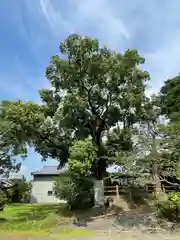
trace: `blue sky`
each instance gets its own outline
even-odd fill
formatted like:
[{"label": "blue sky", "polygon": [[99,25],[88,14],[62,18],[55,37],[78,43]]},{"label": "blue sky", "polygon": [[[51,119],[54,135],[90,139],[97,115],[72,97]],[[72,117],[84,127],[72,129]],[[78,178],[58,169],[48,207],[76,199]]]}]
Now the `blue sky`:
[{"label": "blue sky", "polygon": [[[71,33],[76,33],[98,38],[100,42],[117,51],[123,51],[128,48],[138,48],[139,52],[146,58],[146,64],[142,67],[150,72],[152,78],[149,93],[158,91],[164,80],[179,74],[180,38],[180,17],[179,13],[180,5],[180,0],[150,0],[152,1],[138,0],[69,0],[64,1],[58,0],[6,0],[0,2],[0,30],[1,34],[0,41],[0,81],[1,99],[18,99],[40,101],[38,94],[38,89],[49,86],[44,76],[44,72],[51,56],[58,53],[59,43]],[[24,163],[21,172],[29,176],[31,171],[37,170],[42,164],[39,156],[30,149],[29,157]],[[49,160],[46,164],[54,164],[54,161]]]}]

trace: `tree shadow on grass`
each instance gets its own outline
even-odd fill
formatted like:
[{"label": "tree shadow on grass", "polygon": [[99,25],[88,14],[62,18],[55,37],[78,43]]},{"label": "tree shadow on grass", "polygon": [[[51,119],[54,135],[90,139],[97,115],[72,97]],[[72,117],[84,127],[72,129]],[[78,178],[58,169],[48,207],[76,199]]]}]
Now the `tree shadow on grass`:
[{"label": "tree shadow on grass", "polygon": [[9,221],[5,218],[1,218],[0,216],[0,223],[5,222]]},{"label": "tree shadow on grass", "polygon": [[121,196],[127,204],[130,210],[134,210],[137,209],[141,211],[145,211],[145,212],[153,210],[152,206],[153,205],[149,203],[152,202],[152,194],[148,194],[148,192],[142,188],[129,188],[127,192],[123,194],[121,194]]},{"label": "tree shadow on grass", "polygon": [[[65,208],[61,208],[55,213],[58,214],[60,216],[62,216],[70,220],[69,223],[74,226],[77,227],[87,227],[88,223],[94,221],[94,219],[101,218],[105,217],[107,213],[107,208],[105,207],[93,207],[81,210],[69,210],[67,206],[63,207]],[[63,223],[60,225],[64,225]],[[65,224],[67,224],[66,222]]]},{"label": "tree shadow on grass", "polygon": [[19,206],[12,206],[18,210],[14,209],[15,213],[17,211],[15,218],[16,219],[10,220],[17,223],[23,223],[30,220],[39,221],[46,219],[49,215],[54,214],[56,214],[51,216],[55,218],[59,217],[59,220],[63,219],[60,221],[58,227],[66,225],[65,226],[69,225],[77,227],[86,227],[88,223],[92,221],[96,218],[105,216],[106,212],[107,214],[107,209],[104,207],[95,207],[87,209],[81,210],[69,210],[66,204],[59,204],[55,205],[51,204],[34,204],[30,205],[23,205],[23,208],[18,209]]}]

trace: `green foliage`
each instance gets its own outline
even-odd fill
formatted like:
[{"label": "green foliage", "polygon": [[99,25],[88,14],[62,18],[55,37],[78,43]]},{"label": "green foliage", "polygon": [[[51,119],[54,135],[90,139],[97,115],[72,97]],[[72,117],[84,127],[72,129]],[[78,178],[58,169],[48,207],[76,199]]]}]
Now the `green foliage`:
[{"label": "green foliage", "polygon": [[[116,153],[115,160],[116,164],[121,166],[126,173],[136,176],[135,179],[136,184],[145,185],[148,183],[154,184],[154,189],[156,193],[161,191],[161,182],[166,180],[167,177],[178,177],[176,169],[178,170],[179,162],[179,139],[179,131],[175,124],[164,124],[161,117],[161,110],[158,105],[157,98],[153,96],[150,100],[147,99],[142,110],[142,118],[140,122],[135,127],[135,124],[133,128],[130,133],[130,139],[129,143],[132,142],[132,146],[127,151],[123,151],[116,146],[117,151]],[[112,146],[110,143],[110,150]]]},{"label": "green foliage", "polygon": [[5,174],[13,170],[14,171],[19,170],[21,164],[17,164],[15,160],[18,156],[24,159],[27,155],[27,147],[32,144],[32,140],[34,136],[35,131],[34,130],[36,126],[38,129],[42,121],[43,117],[40,106],[36,104],[31,102],[25,103],[18,101],[10,102],[6,101],[1,103],[0,122],[0,173]]},{"label": "green foliage", "polygon": [[166,173],[166,175],[172,176],[176,178],[178,183],[178,179],[180,179],[180,174],[179,170],[180,162],[180,157],[179,159],[180,153],[179,149],[180,143],[180,137],[179,139],[180,134],[180,130],[179,123],[170,121],[169,124],[166,125],[166,137],[164,140],[164,144],[166,147],[166,151],[163,156],[164,160],[163,169]]},{"label": "green foliage", "polygon": [[8,130],[9,135],[7,136],[11,137],[14,142],[17,141],[17,145],[27,143],[31,144],[31,142],[34,138],[34,133],[36,133],[35,126],[38,128],[40,127],[44,119],[44,116],[42,112],[42,107],[35,103],[31,102],[24,103],[21,101],[13,101],[15,102],[2,103],[1,110],[2,108],[1,115],[1,121],[9,124],[9,132]]},{"label": "green foliage", "polygon": [[176,205],[180,207],[180,192],[172,192],[169,197],[170,201],[171,201]]},{"label": "green foliage", "polygon": [[23,177],[22,179],[14,180],[10,181],[12,182],[12,187],[13,185],[11,197],[9,200],[10,201],[13,203],[28,203],[30,200],[32,184]]},{"label": "green foliage", "polygon": [[157,204],[157,210],[158,208],[157,216],[164,220],[164,219],[168,221],[174,222],[179,221],[177,213],[177,209],[174,204],[173,205],[171,201],[165,201],[167,202],[162,202]]},{"label": "green foliage", "polygon": [[6,202],[7,204],[8,199],[6,194],[1,188],[0,190],[0,208],[5,205]]},{"label": "green foliage", "polygon": [[23,177],[22,179],[16,179],[8,180],[4,180],[0,187],[0,204],[5,203],[3,204],[12,203],[28,203],[30,200],[31,190],[32,184]]},{"label": "green foliage", "polygon": [[90,178],[80,177],[77,175],[72,173],[68,173],[70,174],[63,175],[55,179],[54,184],[53,190],[57,198],[66,200],[70,208],[77,209],[88,207],[92,206],[93,196],[93,183]]},{"label": "green foliage", "polygon": [[158,203],[158,212],[160,217],[163,218],[167,219],[169,221],[176,222],[180,222],[180,192],[171,192],[169,195],[169,200],[165,202],[161,203]]},{"label": "green foliage", "polygon": [[[46,160],[48,157],[55,158],[58,160],[61,158],[62,162],[66,159],[67,162],[69,142],[71,136],[69,131],[64,139],[64,134],[65,130],[58,129],[57,123],[55,125],[51,118],[45,118],[45,106],[39,106],[38,104],[31,102],[24,103],[20,101],[15,102],[8,102],[2,103],[1,112],[0,131],[2,132],[0,145],[2,150],[2,155],[0,165],[4,170],[9,164],[9,169],[13,167],[15,157],[20,156],[24,158],[27,156],[27,150],[28,146],[33,146],[38,153],[42,155],[42,160]],[[12,165],[11,167],[10,162]]]},{"label": "green foliage", "polygon": [[180,99],[179,100],[180,92],[180,77],[179,75],[174,78],[167,80],[162,87],[160,92],[159,99],[160,107],[161,105],[162,114],[164,114],[172,120],[175,121],[180,118],[180,103],[179,105]]},{"label": "green foliage", "polygon": [[47,117],[41,126],[41,128],[36,133],[34,137],[34,143],[35,151],[39,153],[42,157],[43,162],[44,161],[48,159],[46,158],[51,158],[55,159],[60,162],[61,165],[64,165],[66,163],[69,156],[69,148],[72,144],[73,137],[72,136],[72,131],[71,129],[61,128],[58,122],[49,117]]},{"label": "green foliage", "polygon": [[70,149],[70,156],[68,160],[68,166],[70,171],[82,176],[91,176],[94,163],[97,158],[97,154],[96,145],[95,147],[90,136],[83,141],[83,140],[76,141],[72,147]]},{"label": "green foliage", "polygon": [[122,152],[125,154],[128,152],[132,151],[133,144],[132,137],[132,129],[124,128],[120,128],[120,126],[118,126],[114,128],[107,134],[107,140],[105,145],[106,149],[106,153],[109,158],[113,157],[119,153]]}]

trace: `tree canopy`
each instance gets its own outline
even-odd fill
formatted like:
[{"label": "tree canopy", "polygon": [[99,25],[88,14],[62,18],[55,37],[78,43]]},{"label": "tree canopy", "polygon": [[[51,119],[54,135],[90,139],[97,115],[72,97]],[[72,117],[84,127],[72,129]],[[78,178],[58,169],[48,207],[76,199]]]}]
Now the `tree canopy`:
[{"label": "tree canopy", "polygon": [[[50,64],[46,70],[46,76],[54,90],[47,91],[47,90],[41,91],[41,96],[46,105],[46,109],[53,109],[53,117],[62,129],[71,130],[75,138],[80,139],[84,139],[90,135],[97,149],[97,163],[96,176],[101,178],[107,165],[106,159],[103,158],[104,154],[104,149],[102,141],[103,137],[107,134],[111,127],[115,126],[119,121],[123,122],[124,128],[127,128],[136,122],[141,111],[142,104],[145,98],[144,92],[145,88],[145,83],[149,78],[148,73],[139,69],[138,65],[144,63],[144,58],[140,57],[136,50],[128,50],[123,54],[113,52],[104,47],[100,47],[99,42],[96,40],[76,35],[70,35],[60,46],[60,52],[65,55],[65,60],[57,56],[52,57]],[[53,108],[50,107],[53,102]]]},{"label": "tree canopy", "polygon": [[49,65],[46,70],[46,76],[51,85],[51,89],[44,89],[40,90],[40,96],[43,102],[42,107],[30,102],[26,103],[18,102],[8,105],[5,119],[11,124],[15,124],[12,139],[18,138],[18,141],[23,144],[33,144],[36,151],[42,155],[43,159],[51,157],[56,159],[63,163],[69,158],[69,148],[75,140],[83,140],[91,135],[93,143],[97,149],[96,168],[93,173],[101,179],[109,162],[104,158],[105,152],[104,145],[102,140],[108,133],[111,128],[116,126],[118,122],[122,122],[124,130],[130,127],[139,120],[145,96],[145,83],[149,78],[149,74],[145,71],[140,70],[139,65],[144,63],[144,58],[140,56],[136,50],[128,50],[121,54],[110,50],[105,47],[101,47],[97,40],[73,34],[68,37],[60,46],[60,54],[52,57]]}]

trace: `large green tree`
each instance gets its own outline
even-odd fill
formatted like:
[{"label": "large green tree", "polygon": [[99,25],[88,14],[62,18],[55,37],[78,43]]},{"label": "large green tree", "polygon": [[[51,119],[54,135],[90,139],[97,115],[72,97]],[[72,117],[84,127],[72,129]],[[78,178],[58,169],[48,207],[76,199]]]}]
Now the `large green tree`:
[{"label": "large green tree", "polygon": [[137,121],[140,113],[142,103],[144,99],[145,82],[149,77],[148,73],[140,70],[138,67],[139,64],[144,63],[144,58],[139,56],[137,50],[128,50],[123,54],[113,52],[106,48],[100,46],[98,41],[87,37],[83,37],[76,35],[70,35],[60,46],[60,52],[66,57],[54,56],[51,58],[51,62],[46,71],[46,76],[54,90],[41,90],[41,96],[46,106],[48,114],[53,102],[55,107],[53,109],[52,116],[58,123],[61,128],[66,129],[71,129],[74,136],[78,139],[83,139],[90,135],[97,150],[97,159],[95,159],[95,176],[101,179],[106,170],[107,162],[104,157],[105,151],[103,142],[103,138],[113,126],[115,126],[119,121],[123,123],[123,128],[128,128]]},{"label": "large green tree", "polygon": [[104,146],[104,140],[111,128],[116,126],[120,121],[124,129],[129,130],[133,124],[137,122],[141,117],[143,103],[145,99],[145,83],[149,78],[149,74],[145,71],[139,70],[139,65],[144,63],[144,58],[141,57],[136,50],[127,50],[122,54],[110,50],[101,46],[97,40],[86,37],[79,36],[74,34],[69,36],[60,46],[60,54],[52,57],[49,65],[46,70],[46,76],[52,88],[40,90],[40,95],[43,102],[42,106],[32,103],[25,103],[19,102],[9,104],[6,108],[5,121],[12,124],[13,128],[9,139],[18,139],[20,146],[33,145],[36,151],[42,155],[43,159],[49,157],[54,158],[63,163],[69,158],[69,149],[75,140],[83,140],[90,136],[97,152],[97,156],[93,162],[94,176],[99,179],[102,179],[109,161],[105,156],[107,152]]}]

